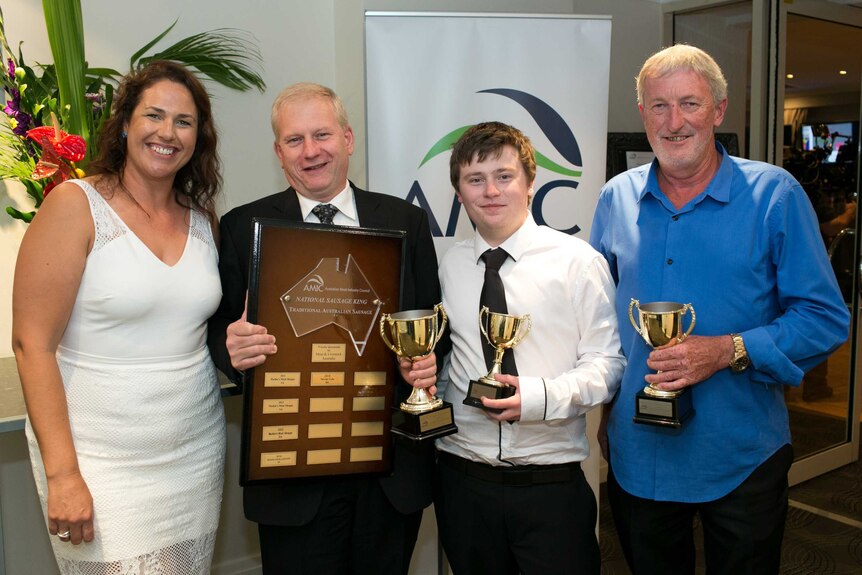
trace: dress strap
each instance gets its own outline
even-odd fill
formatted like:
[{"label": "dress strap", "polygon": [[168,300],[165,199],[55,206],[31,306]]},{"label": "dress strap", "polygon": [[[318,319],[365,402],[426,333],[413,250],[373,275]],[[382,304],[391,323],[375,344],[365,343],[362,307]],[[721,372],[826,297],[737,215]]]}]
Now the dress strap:
[{"label": "dress strap", "polygon": [[76,179],[69,181],[83,190],[88,200],[95,231],[94,241],[91,253],[99,250],[112,241],[126,234],[128,229],[101,194],[89,183],[83,180]]},{"label": "dress strap", "polygon": [[189,232],[191,237],[202,242],[214,250],[216,249],[209,218],[206,214],[192,207],[190,210],[191,215],[190,220],[190,228]]}]

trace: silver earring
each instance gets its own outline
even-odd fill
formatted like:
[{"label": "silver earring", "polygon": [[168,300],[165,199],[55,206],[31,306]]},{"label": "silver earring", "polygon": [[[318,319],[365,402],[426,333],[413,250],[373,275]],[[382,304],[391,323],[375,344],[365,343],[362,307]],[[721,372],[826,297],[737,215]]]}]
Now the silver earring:
[{"label": "silver earring", "polygon": [[121,137],[122,139],[126,139],[127,137],[127,133],[126,131],[122,131],[121,133]]}]

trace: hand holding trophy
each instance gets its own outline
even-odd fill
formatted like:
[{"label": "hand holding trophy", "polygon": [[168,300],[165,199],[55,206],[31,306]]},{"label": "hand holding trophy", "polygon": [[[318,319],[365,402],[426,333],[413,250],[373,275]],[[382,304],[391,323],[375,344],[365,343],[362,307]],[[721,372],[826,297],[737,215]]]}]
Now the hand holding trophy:
[{"label": "hand holding trophy", "polygon": [[483,306],[479,313],[479,323],[481,332],[495,350],[495,358],[491,369],[488,374],[476,380],[470,382],[463,404],[485,409],[480,398],[499,399],[510,397],[515,393],[515,388],[496,380],[494,376],[502,372],[502,363],[505,350],[510,350],[524,339],[531,329],[531,318],[529,314],[520,317],[490,311],[488,307]]},{"label": "hand holding trophy", "polygon": [[[673,302],[654,302],[641,305],[639,301],[632,298],[629,308],[629,317],[633,326],[647,344],[654,348],[661,347],[673,341],[682,342],[694,329],[696,318],[692,305]],[[650,384],[637,394],[634,422],[679,428],[694,414],[690,390],[687,388],[670,391],[660,389]],[[691,311],[691,323],[684,333],[682,327],[684,315]],[[639,323],[632,312],[634,308],[638,309]]]},{"label": "hand holding trophy", "polygon": [[[447,317],[441,304],[436,304],[433,310],[413,310],[381,315],[380,323],[380,334],[385,344],[400,357],[414,360],[430,354],[439,341],[447,322]],[[445,436],[457,432],[457,428],[454,424],[452,405],[436,397],[430,396],[425,389],[414,388],[406,401],[401,403],[400,410],[393,418],[392,432],[416,440],[421,440]],[[438,311],[443,320],[438,324]],[[387,335],[387,325],[392,339]]]}]

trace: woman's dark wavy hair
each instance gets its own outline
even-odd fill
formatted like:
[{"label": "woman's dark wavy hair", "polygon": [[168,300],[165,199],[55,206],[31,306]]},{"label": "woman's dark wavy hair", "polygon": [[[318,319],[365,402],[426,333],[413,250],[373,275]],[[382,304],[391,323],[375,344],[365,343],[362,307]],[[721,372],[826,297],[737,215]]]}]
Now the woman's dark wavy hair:
[{"label": "woman's dark wavy hair", "polygon": [[214,200],[222,185],[221,167],[217,152],[218,138],[212,114],[209,95],[200,80],[184,66],[171,61],[154,61],[141,69],[128,74],[121,83],[114,97],[111,115],[104,124],[99,139],[99,155],[90,165],[90,173],[95,174],[108,174],[116,176],[121,184],[127,158],[127,144],[123,129],[130,121],[134,110],[140,102],[143,92],[157,82],[166,80],[180,84],[188,89],[196,106],[198,116],[196,145],[193,155],[175,176],[174,185],[175,198],[182,206],[181,196],[185,196],[193,206],[203,211],[211,217],[215,217]]}]

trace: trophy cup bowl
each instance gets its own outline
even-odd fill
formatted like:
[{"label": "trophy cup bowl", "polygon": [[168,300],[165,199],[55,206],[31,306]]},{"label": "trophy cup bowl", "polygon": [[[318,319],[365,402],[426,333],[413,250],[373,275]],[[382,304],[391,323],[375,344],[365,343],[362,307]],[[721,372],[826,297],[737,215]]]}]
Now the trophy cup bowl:
[{"label": "trophy cup bowl", "polygon": [[513,387],[496,380],[494,376],[502,372],[502,361],[505,351],[513,348],[525,338],[531,329],[532,324],[530,315],[516,316],[495,312],[491,312],[487,306],[483,306],[479,313],[479,324],[481,332],[488,342],[495,349],[495,356],[493,364],[488,374],[470,382],[463,404],[484,408],[480,397],[487,397],[491,399],[500,399],[512,396],[515,391]]},{"label": "trophy cup bowl", "polygon": [[[412,360],[425,356],[431,353],[439,341],[447,323],[447,317],[442,304],[436,304],[432,310],[412,310],[382,315],[380,321],[380,334],[385,344],[398,356]],[[401,421],[398,426],[393,425],[393,432],[402,434],[414,439],[424,439],[428,437],[437,437],[458,431],[453,422],[452,409],[450,404],[428,394],[427,390],[414,387],[409,397],[399,405],[402,413]],[[442,318],[438,324],[438,315]]]},{"label": "trophy cup bowl", "polygon": [[[654,348],[666,345],[674,341],[681,342],[693,331],[696,321],[696,316],[692,305],[673,302],[653,302],[642,304],[636,299],[632,298],[629,307],[629,318],[632,325],[648,345]],[[638,394],[635,420],[643,423],[642,418],[649,419],[648,423],[658,423],[678,427],[693,414],[690,396],[687,389],[669,391],[660,389],[650,383]],[[683,331],[683,319],[687,312],[691,312],[691,322],[687,330]],[[637,308],[637,321],[633,312]]]},{"label": "trophy cup bowl", "polygon": [[[636,331],[640,334],[647,344],[654,348],[661,347],[673,341],[682,342],[692,331],[696,322],[695,312],[691,304],[682,304],[674,302],[654,302],[641,305],[638,300],[632,298],[629,308],[629,318]],[[650,385],[645,388],[644,392],[655,397],[675,397],[681,394],[681,390],[671,391],[661,390]],[[683,318],[689,310],[691,314],[691,323],[684,333],[682,328]],[[632,312],[637,306],[639,322],[637,322]]]}]

